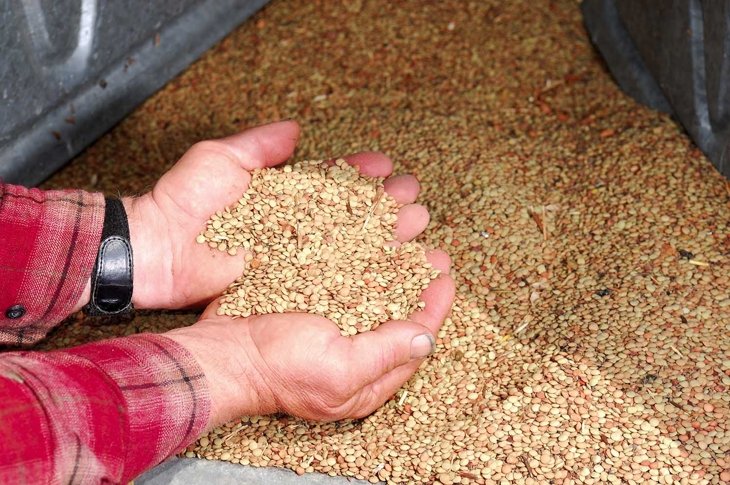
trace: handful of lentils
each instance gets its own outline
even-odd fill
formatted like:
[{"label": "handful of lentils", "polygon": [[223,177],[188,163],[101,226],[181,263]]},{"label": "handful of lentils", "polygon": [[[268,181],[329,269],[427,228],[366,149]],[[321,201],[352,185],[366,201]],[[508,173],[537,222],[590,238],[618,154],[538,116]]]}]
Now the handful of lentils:
[{"label": "handful of lentils", "polygon": [[383,179],[364,176],[342,159],[330,165],[321,161],[304,161],[278,169],[269,168],[254,170],[249,187],[236,204],[214,214],[206,224],[206,228],[197,238],[197,242],[234,255],[245,249],[246,266],[241,276],[227,288],[221,298],[218,314],[236,317],[297,311],[318,314],[335,322],[344,336],[370,330],[391,319],[404,319],[425,304],[419,300],[421,292],[439,274],[427,260],[424,246],[411,242],[396,244],[394,236],[398,203],[384,191]]}]

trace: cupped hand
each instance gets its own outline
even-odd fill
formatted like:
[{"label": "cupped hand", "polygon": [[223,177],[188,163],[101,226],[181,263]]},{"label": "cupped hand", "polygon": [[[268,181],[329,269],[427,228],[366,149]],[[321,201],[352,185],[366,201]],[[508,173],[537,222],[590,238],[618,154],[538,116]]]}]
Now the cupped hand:
[{"label": "cupped hand", "polygon": [[421,298],[425,303],[424,309],[412,314],[407,321],[390,321],[369,332],[350,337],[343,337],[334,323],[323,317],[299,313],[270,314],[238,319],[216,315],[217,303],[210,305],[199,322],[190,327],[173,330],[166,335],[187,348],[201,365],[208,381],[212,399],[211,428],[241,416],[281,412],[311,420],[326,421],[367,416],[389,399],[413,374],[426,357],[434,351],[436,336],[453,303],[454,283],[448,273],[450,264],[449,256],[440,251],[430,251],[428,255],[429,261],[442,272],[422,293]]},{"label": "cupped hand", "polygon": [[[300,133],[297,122],[287,121],[262,126],[225,138],[197,143],[157,182],[152,191],[140,197],[122,199],[128,213],[134,258],[134,283],[133,302],[137,308],[181,308],[206,304],[222,293],[229,284],[239,276],[244,267],[243,260],[245,254],[242,250],[234,257],[194,241],[211,215],[236,202],[249,186],[252,171],[259,168],[272,167],[284,162],[292,155]],[[428,222],[428,212],[421,206],[413,203],[419,191],[418,181],[412,176],[404,175],[389,178],[385,183],[386,190],[404,205],[399,212],[397,235],[400,240],[411,239],[424,230]],[[390,177],[393,167],[392,162],[381,153],[362,153],[344,158],[368,176]]]}]

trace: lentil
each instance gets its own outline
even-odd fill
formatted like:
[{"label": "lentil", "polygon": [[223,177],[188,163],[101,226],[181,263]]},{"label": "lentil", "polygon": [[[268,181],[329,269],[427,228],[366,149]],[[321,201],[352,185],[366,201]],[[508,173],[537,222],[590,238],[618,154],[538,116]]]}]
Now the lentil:
[{"label": "lentil", "polygon": [[235,255],[238,248],[249,251],[250,261],[242,276],[229,286],[221,299],[218,314],[239,317],[275,312],[304,311],[320,314],[336,322],[345,336],[373,329],[387,320],[402,320],[425,304],[419,300],[420,293],[439,273],[427,262],[424,247],[417,243],[393,244],[398,203],[384,191],[383,180],[363,176],[341,159],[330,165],[320,161],[302,162],[279,169],[261,169],[253,172],[250,185],[237,204],[213,215],[196,241]]}]

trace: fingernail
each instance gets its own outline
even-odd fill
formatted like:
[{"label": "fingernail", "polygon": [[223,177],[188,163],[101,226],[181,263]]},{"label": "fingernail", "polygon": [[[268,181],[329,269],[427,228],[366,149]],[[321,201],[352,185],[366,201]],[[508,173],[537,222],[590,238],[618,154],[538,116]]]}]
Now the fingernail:
[{"label": "fingernail", "polygon": [[411,344],[411,359],[417,359],[424,358],[432,354],[435,349],[435,340],[433,336],[429,334],[422,334],[413,338]]}]

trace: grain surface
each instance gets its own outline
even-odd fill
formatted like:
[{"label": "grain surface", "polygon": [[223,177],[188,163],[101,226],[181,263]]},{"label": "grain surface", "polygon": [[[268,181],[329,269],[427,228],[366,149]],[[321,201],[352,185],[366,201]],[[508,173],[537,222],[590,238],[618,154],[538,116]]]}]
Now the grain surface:
[{"label": "grain surface", "polygon": [[[360,150],[382,149],[395,160],[397,173],[415,172],[423,188],[421,201],[431,210],[431,225],[420,242],[446,250],[453,256],[458,295],[454,310],[438,338],[438,351],[391,401],[365,420],[323,425],[277,416],[248,418],[213,431],[187,450],[187,454],[247,464],[288,466],[300,473],[315,471],[400,483],[720,483],[730,480],[730,262],[730,187],[669,117],[644,109],[618,90],[587,40],[576,1],[439,2],[355,0],[340,2],[291,0],[275,2],[224,40],[48,183],[48,187],[78,186],[113,193],[145,190],[193,142],[278,118],[297,118],[305,128],[296,159],[338,156]],[[75,320],[54,334],[48,348],[137,331],[160,331],[195,320],[191,314],[145,314],[129,325],[97,329]]]}]

